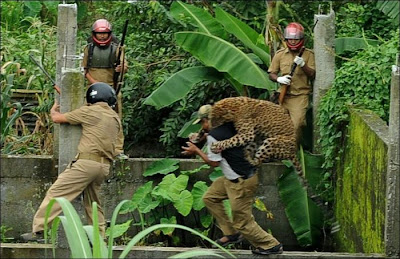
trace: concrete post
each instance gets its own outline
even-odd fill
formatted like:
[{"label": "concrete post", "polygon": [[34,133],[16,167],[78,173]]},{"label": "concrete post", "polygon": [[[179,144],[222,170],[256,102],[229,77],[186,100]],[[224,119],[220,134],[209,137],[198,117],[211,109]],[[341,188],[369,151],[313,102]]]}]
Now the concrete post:
[{"label": "concrete post", "polygon": [[400,141],[399,137],[400,131],[400,125],[399,121],[400,113],[400,88],[399,84],[400,76],[400,57],[398,56],[397,66],[393,66],[392,73],[390,105],[389,130],[389,137],[390,141],[388,149],[388,166],[387,179],[386,202],[385,235],[385,249],[386,255],[396,258],[400,258],[400,210],[399,206],[400,202]]},{"label": "concrete post", "polygon": [[[84,84],[84,77],[82,72],[78,69],[63,69],[62,78],[61,82],[62,86],[60,100],[60,111],[63,113],[71,111],[80,107],[84,104],[85,95]],[[70,161],[74,158],[77,153],[77,148],[81,135],[81,126],[72,125],[68,124],[61,124],[60,127],[59,150],[58,171],[59,173],[63,172]]]},{"label": "concrete post", "polygon": [[314,30],[314,48],[316,68],[316,77],[314,82],[313,97],[313,153],[320,153],[320,148],[317,142],[320,137],[319,130],[317,124],[317,115],[320,102],[321,99],[332,85],[333,83],[335,72],[335,52],[334,48],[335,32],[335,12],[331,9],[329,14],[325,15],[320,14],[314,16],[314,23],[316,23]]},{"label": "concrete post", "polygon": [[[61,88],[61,92],[66,87],[62,85],[62,68],[76,68],[75,61],[72,57],[76,54],[76,46],[77,24],[77,4],[59,4],[58,7],[57,34],[57,41],[56,64],[56,81],[57,85]],[[59,125],[55,123],[54,128],[54,140],[53,153],[55,158],[58,158],[60,156],[59,152],[60,146],[59,142],[60,132]],[[59,101],[60,96],[57,96],[57,100]],[[59,102],[62,108],[63,105],[64,104]]]}]

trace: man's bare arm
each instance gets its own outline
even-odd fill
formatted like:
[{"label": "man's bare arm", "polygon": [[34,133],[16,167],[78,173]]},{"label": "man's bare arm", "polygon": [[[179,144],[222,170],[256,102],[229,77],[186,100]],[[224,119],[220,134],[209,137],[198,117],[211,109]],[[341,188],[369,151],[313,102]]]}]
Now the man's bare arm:
[{"label": "man's bare arm", "polygon": [[55,100],[53,107],[51,109],[50,114],[51,118],[54,123],[68,123],[67,119],[64,114],[60,113],[59,110],[59,106],[57,102]]},{"label": "man's bare arm", "polygon": [[204,162],[213,167],[215,167],[219,166],[220,161],[211,161],[205,153],[199,148],[194,144],[190,142],[187,142],[188,147],[182,147],[183,150],[182,154],[187,155],[192,155],[196,154],[200,156],[203,160]]}]

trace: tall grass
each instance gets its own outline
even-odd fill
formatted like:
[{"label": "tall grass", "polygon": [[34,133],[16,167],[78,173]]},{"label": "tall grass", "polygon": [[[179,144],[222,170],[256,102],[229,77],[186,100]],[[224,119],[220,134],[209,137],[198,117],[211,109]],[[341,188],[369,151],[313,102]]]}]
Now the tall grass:
[{"label": "tall grass", "polygon": [[[113,231],[117,216],[124,203],[129,202],[128,200],[121,201],[114,210],[110,227],[110,234],[108,238],[108,244],[103,242],[99,230],[97,207],[96,201],[92,203],[93,219],[93,226],[90,225],[84,226],[83,225],[78,214],[72,205],[67,199],[61,197],[52,199],[47,207],[45,219],[45,239],[47,240],[48,217],[55,202],[59,203],[64,214],[63,216],[58,216],[53,220],[51,232],[51,241],[55,245],[57,230],[61,222],[63,226],[67,239],[71,253],[71,258],[113,258],[113,252],[112,248],[113,242]],[[136,234],[126,246],[118,258],[126,258],[133,246],[147,235],[158,229],[165,228],[179,228],[190,232],[213,244],[232,258],[236,258],[233,254],[207,237],[197,231],[185,226],[174,224],[159,224],[148,228]],[[196,256],[205,256],[224,257],[214,251],[200,250],[193,250],[180,253],[169,258],[188,258]],[[55,259],[55,246],[53,246],[53,256]],[[92,249],[90,245],[92,243]]]}]

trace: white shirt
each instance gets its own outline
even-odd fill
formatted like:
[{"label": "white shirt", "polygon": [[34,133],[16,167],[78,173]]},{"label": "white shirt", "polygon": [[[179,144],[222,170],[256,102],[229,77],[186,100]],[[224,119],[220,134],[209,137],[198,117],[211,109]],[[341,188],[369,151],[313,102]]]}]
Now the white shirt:
[{"label": "white shirt", "polygon": [[221,167],[222,171],[227,179],[232,180],[242,177],[236,173],[230,166],[226,160],[226,159],[222,157],[221,153],[213,153],[211,150],[211,145],[218,141],[213,137],[207,134],[207,155],[210,160],[216,162],[220,162],[219,166]]}]

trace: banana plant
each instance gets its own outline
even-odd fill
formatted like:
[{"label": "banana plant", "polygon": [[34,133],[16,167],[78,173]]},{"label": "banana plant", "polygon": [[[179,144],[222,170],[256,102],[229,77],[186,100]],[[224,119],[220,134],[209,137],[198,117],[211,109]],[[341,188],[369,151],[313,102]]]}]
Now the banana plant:
[{"label": "banana plant", "polygon": [[[175,34],[176,43],[184,49],[189,52],[205,65],[202,67],[196,67],[192,69],[185,69],[174,74],[169,78],[145,100],[145,104],[151,105],[159,109],[169,105],[185,97],[188,92],[199,82],[204,81],[217,81],[223,79],[228,80],[239,95],[247,95],[246,87],[249,86],[265,89],[267,91],[275,89],[275,83],[269,80],[266,72],[262,70],[255,61],[255,57],[268,67],[270,60],[269,49],[265,44],[263,35],[255,31],[245,23],[217,7],[215,13],[215,18],[206,11],[193,5],[187,4],[180,1],[176,1],[171,6],[170,14],[179,21],[189,24],[197,28],[197,31],[187,31],[179,32]],[[253,52],[246,53],[236,46],[227,40],[227,33],[233,34],[245,46]]]},{"label": "banana plant", "polygon": [[[317,247],[321,245],[322,233],[324,222],[324,217],[322,211],[308,196],[306,191],[303,187],[291,162],[286,160],[282,162],[289,168],[280,177],[278,181],[278,190],[281,198],[285,206],[285,213],[300,246],[305,247]],[[304,175],[313,189],[322,181],[322,166],[323,160],[320,156],[304,153],[300,147],[300,157]]]}]

